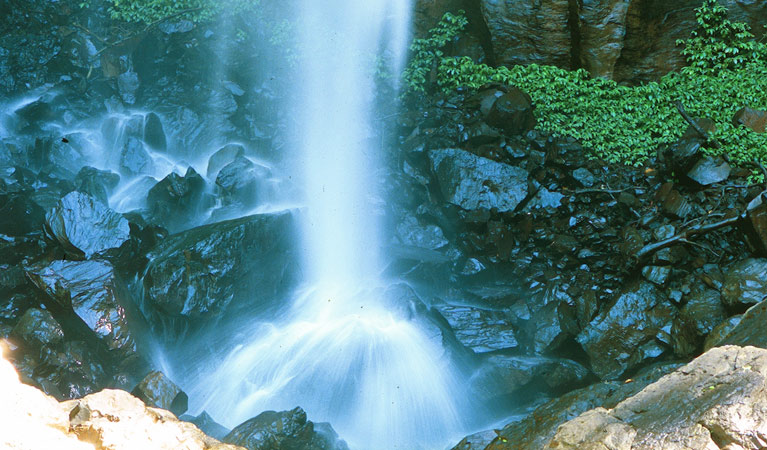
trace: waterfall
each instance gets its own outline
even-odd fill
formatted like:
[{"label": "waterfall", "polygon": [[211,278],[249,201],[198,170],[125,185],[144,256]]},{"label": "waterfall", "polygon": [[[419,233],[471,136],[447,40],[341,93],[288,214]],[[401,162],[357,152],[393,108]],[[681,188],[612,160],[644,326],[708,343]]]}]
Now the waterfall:
[{"label": "waterfall", "polygon": [[294,105],[297,141],[302,162],[301,174],[305,195],[302,233],[305,286],[296,294],[291,307],[279,319],[251,326],[249,342],[242,342],[190,392],[192,399],[202,399],[197,406],[231,427],[265,410],[285,410],[301,405],[314,422],[328,421],[353,449],[440,449],[465,431],[459,417],[466,414],[461,396],[465,389],[444,348],[438,328],[415,314],[399,289],[391,289],[381,277],[380,229],[375,210],[375,175],[381,148],[368,146],[374,129],[377,55],[383,53],[392,73],[400,73],[409,36],[410,0],[304,0],[299,3],[299,40],[303,55],[299,63],[300,92]]}]

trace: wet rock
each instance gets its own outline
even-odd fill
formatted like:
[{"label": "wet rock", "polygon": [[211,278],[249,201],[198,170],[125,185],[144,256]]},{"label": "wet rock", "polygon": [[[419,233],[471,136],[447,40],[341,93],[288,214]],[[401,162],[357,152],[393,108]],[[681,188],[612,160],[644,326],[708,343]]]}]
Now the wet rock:
[{"label": "wet rock", "polygon": [[538,407],[530,414],[520,421],[509,424],[497,431],[497,435],[487,447],[482,447],[486,450],[529,450],[542,448],[554,435],[560,425],[588,410],[597,407],[611,408],[621,401],[636,393],[662,376],[678,368],[680,364],[666,364],[652,367],[641,371],[637,376],[627,382],[608,381],[594,384],[565,394]]},{"label": "wet rock", "polygon": [[173,232],[191,227],[196,225],[195,220],[203,208],[202,201],[206,185],[205,180],[190,166],[183,177],[174,172],[169,174],[149,190],[147,197],[147,206],[152,218],[155,222]]},{"label": "wet rock", "polygon": [[[0,288],[7,296],[0,304],[0,322],[4,322],[16,324],[20,318],[27,310],[35,305],[32,299],[28,296],[20,293],[10,294],[15,289],[4,286],[0,286]],[[11,271],[4,267],[5,266],[0,266],[0,271],[7,272]]]},{"label": "wet rock", "polygon": [[35,308],[30,308],[24,314],[11,332],[11,336],[33,349],[46,345],[54,345],[61,342],[64,337],[63,330],[59,324],[48,311]]},{"label": "wet rock", "polygon": [[71,192],[61,199],[56,207],[49,211],[45,221],[46,233],[52,238],[58,241],[70,256],[77,259],[89,258],[95,255],[103,254],[112,249],[119,247],[130,238],[130,231],[128,221],[119,214],[113,211],[89,195],[78,192]]},{"label": "wet rock", "polygon": [[247,312],[253,314],[269,305],[290,285],[294,271],[293,265],[297,260],[294,235],[295,224],[292,211],[252,216],[203,226],[168,237],[148,255],[149,262],[143,282],[144,296],[142,309],[160,330],[177,321],[182,329],[192,320],[214,322],[226,313]]},{"label": "wet rock", "polygon": [[500,212],[513,211],[527,195],[527,183],[528,173],[522,169],[483,158],[462,150],[455,149],[433,150],[429,154],[432,164],[432,169],[437,179],[441,191],[446,200],[466,210],[495,209]]},{"label": "wet rock", "polygon": [[540,309],[534,312],[531,322],[533,330],[532,335],[533,340],[532,344],[533,348],[536,353],[543,353],[556,350],[570,338],[579,331],[577,324],[576,314],[575,310],[566,303],[557,301],[553,301],[548,303]]},{"label": "wet rock", "polygon": [[130,393],[148,405],[167,410],[178,416],[186,412],[188,405],[188,396],[174,383],[161,372],[157,371],[151,371]]},{"label": "wet rock", "polygon": [[566,0],[556,0],[544,3],[525,3],[494,0],[483,0],[479,3],[490,34],[493,49],[498,63],[505,65],[527,64],[534,63],[569,68],[571,61],[571,32],[568,22],[570,15],[570,3]]},{"label": "wet rock", "polygon": [[747,205],[747,217],[746,232],[757,251],[763,256],[767,256],[767,190],[757,196]]},{"label": "wet rock", "polygon": [[206,174],[208,178],[215,179],[219,171],[225,166],[231,163],[239,157],[244,157],[244,146],[237,144],[228,144],[217,151],[209,158]]},{"label": "wet rock", "polygon": [[0,194],[0,234],[4,234],[10,236],[22,236],[31,233],[41,231],[45,220],[45,211],[34,201],[29,192]]},{"label": "wet rock", "polygon": [[39,354],[39,360],[31,375],[31,379],[47,393],[61,400],[79,398],[92,393],[111,383],[111,378],[106,373],[99,360],[103,359],[86,344],[81,341],[69,341],[60,346],[53,347],[49,346],[42,348]]},{"label": "wet rock", "polygon": [[687,174],[686,176],[702,186],[707,186],[724,181],[728,179],[731,171],[731,168],[729,164],[720,158],[716,158],[706,157],[697,162]]},{"label": "wet rock", "polygon": [[575,180],[585,187],[592,187],[596,183],[596,179],[592,173],[588,169],[580,168],[573,171],[572,175]]},{"label": "wet rock", "polygon": [[330,436],[316,431],[314,422],[308,421],[305,412],[300,408],[296,408],[290,411],[277,412],[267,411],[237,426],[224,438],[224,442],[243,446],[251,450],[293,449],[312,450],[348,450],[348,446],[333,432]]},{"label": "wet rock", "polygon": [[693,167],[702,157],[702,145],[699,139],[695,138],[684,139],[683,138],[666,148],[663,153],[663,158],[668,166],[667,171],[681,174],[689,172]]},{"label": "wet rock", "polygon": [[140,174],[149,174],[153,169],[153,163],[149,154],[146,150],[142,141],[130,136],[124,146],[120,158],[120,170],[126,175],[132,176]]},{"label": "wet rock", "polygon": [[737,315],[728,318],[713,329],[706,338],[704,344],[704,351],[707,351],[721,343],[724,339],[740,322],[743,316],[744,315]]},{"label": "wet rock", "polygon": [[530,201],[525,209],[527,210],[542,209],[551,212],[560,207],[565,197],[564,195],[557,192],[551,192],[545,188],[541,188]]},{"label": "wet rock", "polygon": [[195,417],[183,415],[180,419],[190,422],[197,426],[202,431],[206,434],[218,440],[223,440],[225,436],[232,431],[217,423],[208,413],[204,411]]},{"label": "wet rock", "polygon": [[757,110],[745,106],[736,112],[733,118],[733,123],[736,127],[742,125],[758,133],[764,133],[767,125],[767,111]]},{"label": "wet rock", "polygon": [[669,277],[671,273],[671,266],[647,266],[642,269],[642,274],[645,279],[657,285],[661,286],[665,284]]},{"label": "wet rock", "polygon": [[[724,338],[714,344],[717,346],[727,345],[754,346],[762,348],[767,348],[767,335],[764,331],[765,320],[767,320],[767,299],[749,308],[740,318],[729,321],[724,326],[720,333],[722,334],[729,329]],[[732,326],[733,322],[736,325]]]},{"label": "wet rock", "polygon": [[631,0],[580,2],[578,15],[579,21],[580,49],[579,53],[581,65],[593,77],[612,78],[614,68],[623,48],[626,30],[627,14]]},{"label": "wet rock", "polygon": [[675,353],[680,356],[690,356],[701,349],[704,339],[711,331],[727,317],[718,292],[710,289],[702,289],[688,295],[688,302],[680,311],[678,316],[674,320],[672,330],[672,339]]},{"label": "wet rock", "polygon": [[767,259],[759,258],[751,258],[736,263],[726,269],[724,284],[722,288],[722,297],[725,305],[732,307],[742,307],[748,305],[753,305],[767,299]]},{"label": "wet rock", "polygon": [[446,305],[437,307],[438,311],[445,317],[459,342],[466,347],[477,353],[489,352],[499,350],[517,348],[519,344],[516,338],[510,318],[503,312],[483,309],[466,306],[452,306]]},{"label": "wet rock", "polygon": [[167,148],[167,140],[161,120],[157,114],[153,112],[151,112],[145,116],[143,128],[144,129],[143,138],[144,142],[151,148],[158,151],[165,151]]},{"label": "wet rock", "polygon": [[497,436],[496,430],[488,430],[486,431],[479,432],[466,437],[451,450],[484,450]]},{"label": "wet rock", "polygon": [[692,207],[684,196],[680,194],[677,190],[672,190],[667,196],[663,204],[663,210],[665,213],[673,218],[685,219],[692,211]]},{"label": "wet rock", "polygon": [[761,436],[767,432],[767,391],[767,351],[751,347],[744,348],[729,346],[711,350],[677,371],[662,378],[634,396],[623,401],[612,409],[596,408],[560,426],[555,435],[545,448],[552,449],[617,448],[625,449],[722,448],[727,443],[726,448],[758,448],[765,445]]},{"label": "wet rock", "polygon": [[401,243],[405,245],[434,250],[441,248],[450,243],[445,237],[440,227],[430,224],[422,226],[416,217],[412,216],[408,216],[396,227],[397,235]]},{"label": "wet rock", "polygon": [[120,180],[120,176],[112,171],[101,170],[91,167],[83,167],[78,173],[74,181],[77,191],[90,195],[102,203],[108,205],[109,196],[117,186]]},{"label": "wet rock", "polygon": [[658,339],[670,325],[676,313],[675,308],[667,302],[664,294],[652,284],[647,282],[640,282],[626,287],[616,300],[614,304],[594,319],[576,338],[590,357],[593,372],[603,379],[615,379],[628,370],[657,357],[664,353],[665,347],[662,340]]},{"label": "wet rock", "polygon": [[121,74],[117,78],[118,90],[122,99],[126,104],[131,105],[136,102],[136,94],[140,84],[139,78],[136,72],[129,71]]},{"label": "wet rock", "polygon": [[117,278],[111,265],[104,261],[55,261],[47,265],[39,265],[31,267],[27,270],[27,277],[52,300],[67,310],[72,310],[92,332],[104,342],[108,348],[117,352],[122,358],[136,357],[136,340],[133,327],[140,326],[139,317],[132,300]]},{"label": "wet rock", "polygon": [[486,357],[481,367],[472,378],[472,384],[478,387],[480,395],[485,396],[489,399],[494,396],[515,395],[528,395],[532,392],[563,392],[583,384],[589,375],[589,371],[577,362],[571,360],[538,356],[511,356],[499,354],[493,354]]},{"label": "wet rock", "polygon": [[486,118],[486,122],[490,125],[503,130],[509,136],[521,135],[535,128],[537,122],[534,115],[534,108],[531,97],[526,93],[512,86],[508,91],[496,99]]},{"label": "wet rock", "polygon": [[247,207],[251,207],[255,205],[265,186],[266,180],[271,176],[271,172],[269,168],[255,163],[244,157],[237,157],[234,161],[226,165],[220,170],[216,179],[216,183],[222,196],[222,200],[224,204],[238,204]]}]

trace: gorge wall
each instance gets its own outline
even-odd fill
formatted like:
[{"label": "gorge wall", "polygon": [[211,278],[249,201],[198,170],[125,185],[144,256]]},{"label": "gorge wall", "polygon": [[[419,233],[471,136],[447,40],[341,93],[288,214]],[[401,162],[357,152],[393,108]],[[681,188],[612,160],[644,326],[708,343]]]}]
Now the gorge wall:
[{"label": "gorge wall", "polygon": [[[573,69],[584,68],[594,76],[612,78],[618,81],[638,82],[656,79],[668,72],[682,67],[685,63],[676,40],[688,38],[696,25],[694,9],[701,5],[701,0],[683,0],[672,2],[656,0],[417,0],[417,32],[422,34],[432,26],[445,11],[465,10],[472,23],[471,32],[482,45],[487,62],[505,65],[538,63]],[[767,0],[721,0],[729,9],[731,20],[749,23],[755,36],[763,37],[767,20]],[[477,45],[467,55],[477,56]]]}]

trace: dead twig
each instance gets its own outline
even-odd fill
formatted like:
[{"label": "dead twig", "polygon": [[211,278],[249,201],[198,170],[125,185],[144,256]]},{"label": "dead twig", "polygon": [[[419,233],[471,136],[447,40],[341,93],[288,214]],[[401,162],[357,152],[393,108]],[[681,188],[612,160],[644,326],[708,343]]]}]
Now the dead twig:
[{"label": "dead twig", "polygon": [[715,139],[711,137],[709,133],[702,128],[686,111],[681,101],[676,101],[675,105],[678,111],[681,115],[706,142],[708,144],[712,144],[716,149],[721,149],[721,144]]},{"label": "dead twig", "polygon": [[690,238],[697,235],[702,234],[726,227],[734,225],[742,219],[743,215],[740,215],[709,224],[695,225],[676,235],[658,242],[646,245],[634,255],[637,262],[641,262],[658,251],[679,243],[691,243]]}]

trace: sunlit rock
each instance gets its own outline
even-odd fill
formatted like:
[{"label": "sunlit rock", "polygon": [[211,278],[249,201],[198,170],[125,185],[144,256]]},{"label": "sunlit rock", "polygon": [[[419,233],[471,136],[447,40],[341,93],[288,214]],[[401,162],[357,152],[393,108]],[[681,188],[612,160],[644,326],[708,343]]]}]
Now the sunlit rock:
[{"label": "sunlit rock", "polygon": [[646,449],[710,449],[725,448],[758,449],[767,446],[767,350],[750,347],[728,346],[711,350],[684,367],[666,376],[610,409],[597,408],[583,414],[559,427],[556,434],[544,448],[581,450],[585,448]]}]

